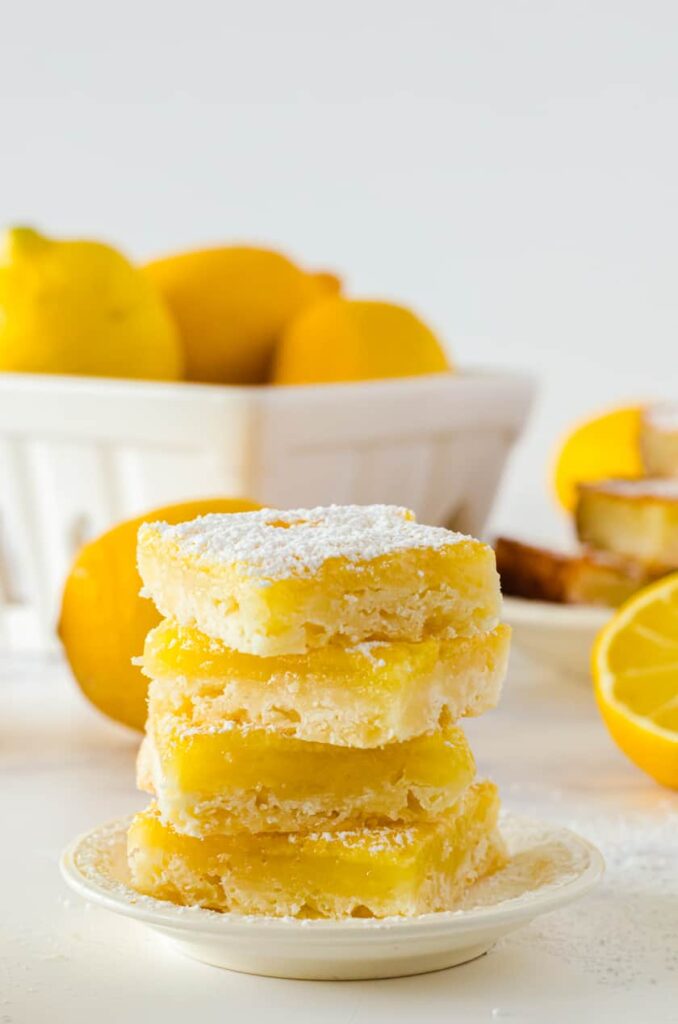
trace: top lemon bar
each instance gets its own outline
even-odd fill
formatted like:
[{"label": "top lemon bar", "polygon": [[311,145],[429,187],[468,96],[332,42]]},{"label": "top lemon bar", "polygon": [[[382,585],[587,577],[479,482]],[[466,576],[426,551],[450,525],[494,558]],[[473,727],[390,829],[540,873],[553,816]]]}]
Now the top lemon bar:
[{"label": "top lemon bar", "polygon": [[146,596],[151,597],[160,611],[183,626],[191,626],[241,652],[267,656],[302,653],[329,643],[353,644],[378,640],[418,641],[430,637],[468,636],[494,628],[500,612],[500,588],[493,550],[478,540],[441,528],[418,524],[412,511],[394,506],[374,505],[211,514],[174,526],[161,522],[141,525],[138,538],[138,565]]}]

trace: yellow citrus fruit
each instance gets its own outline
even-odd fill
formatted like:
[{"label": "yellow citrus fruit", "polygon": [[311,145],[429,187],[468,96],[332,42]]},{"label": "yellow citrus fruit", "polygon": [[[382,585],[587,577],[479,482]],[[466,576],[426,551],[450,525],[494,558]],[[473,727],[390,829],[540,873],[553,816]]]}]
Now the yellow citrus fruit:
[{"label": "yellow citrus fruit", "polygon": [[430,328],[412,312],[404,307],[384,302],[345,299],[341,297],[331,297],[303,311],[292,321],[283,335],[276,354],[273,381],[278,384],[301,384],[319,382],[354,381],[447,372],[451,368],[442,346]]},{"label": "yellow citrus fruit", "polygon": [[111,377],[174,380],[182,375],[183,355],[178,330],[164,302],[145,275],[112,247],[92,241],[61,241],[49,239],[28,228],[14,228],[6,232],[0,250],[0,370],[36,373],[79,374]]},{"label": "yellow citrus fruit", "polygon": [[64,588],[58,631],[73,674],[84,694],[94,705],[111,718],[138,729],[143,729],[146,717],[146,694],[148,681],[131,659],[142,653],[146,635],[162,618],[150,600],[139,597],[141,582],[136,569],[136,543],[138,528],[145,521],[163,520],[174,524],[213,512],[238,512],[254,510],[261,507],[251,501],[236,499],[204,499],[158,508],[140,517],[125,521],[83,546],[73,564]]},{"label": "yellow citrus fruit", "polygon": [[308,274],[278,252],[248,247],[225,247],[181,253],[151,262],[145,269],[149,278],[164,296],[179,326],[186,355],[188,380],[240,384],[258,384],[266,380],[275,343],[288,322],[300,309],[326,295],[336,293],[340,286],[339,279],[328,273]]},{"label": "yellow citrus fruit", "polygon": [[598,636],[593,652],[592,665],[596,696],[602,716],[612,737],[620,748],[635,764],[660,783],[678,790],[678,573],[663,578],[632,596],[614,615]]},{"label": "yellow citrus fruit", "polygon": [[614,409],[577,424],[567,435],[560,445],[554,462],[553,475],[553,484],[558,501],[567,511],[572,511],[576,505],[578,484],[614,477],[640,477],[643,473],[639,443],[641,406],[633,406]]}]

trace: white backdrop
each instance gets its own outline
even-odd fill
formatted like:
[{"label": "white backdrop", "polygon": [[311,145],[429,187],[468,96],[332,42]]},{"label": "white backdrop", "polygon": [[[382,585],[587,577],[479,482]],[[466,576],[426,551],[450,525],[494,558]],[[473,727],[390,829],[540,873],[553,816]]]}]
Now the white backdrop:
[{"label": "white backdrop", "polygon": [[620,399],[678,394],[678,4],[653,0],[452,0],[345,0],[340,4],[293,0],[92,3],[87,0],[26,1],[5,10],[0,38],[0,222],[31,222],[48,232],[105,237],[137,257],[224,239],[267,242],[284,248],[309,264],[341,269],[354,294],[409,302],[442,333],[459,363],[528,367],[542,382],[541,398],[527,436],[514,460],[493,520],[496,527],[552,537],[565,532],[546,491],[545,466],[554,438],[575,416]]}]

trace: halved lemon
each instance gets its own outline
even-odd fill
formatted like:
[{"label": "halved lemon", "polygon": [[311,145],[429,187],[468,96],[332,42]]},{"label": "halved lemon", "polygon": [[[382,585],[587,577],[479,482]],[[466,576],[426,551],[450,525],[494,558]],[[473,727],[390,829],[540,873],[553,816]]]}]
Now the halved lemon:
[{"label": "halved lemon", "polygon": [[678,572],[662,579],[638,592],[622,605],[599,634],[593,650],[592,667],[596,697],[601,714],[612,737],[623,752],[638,766],[660,783],[678,790]]},{"label": "halved lemon", "polygon": [[639,444],[641,406],[631,406],[611,410],[578,423],[561,442],[555,458],[552,477],[554,489],[559,503],[568,511],[572,511],[576,505],[578,484],[616,477],[637,477],[644,475]]}]

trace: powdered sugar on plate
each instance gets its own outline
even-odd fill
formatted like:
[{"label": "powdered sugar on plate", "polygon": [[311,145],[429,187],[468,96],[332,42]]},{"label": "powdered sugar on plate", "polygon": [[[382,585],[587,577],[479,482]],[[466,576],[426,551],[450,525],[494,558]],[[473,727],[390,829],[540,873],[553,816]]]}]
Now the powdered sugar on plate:
[{"label": "powdered sugar on plate", "polygon": [[[492,876],[477,883],[469,889],[457,908],[451,911],[411,918],[357,919],[312,922],[313,927],[336,925],[359,929],[430,921],[434,922],[503,908],[508,912],[537,900],[542,900],[585,882],[585,889],[592,885],[600,872],[600,859],[596,851],[572,832],[542,823],[504,814],[500,825],[509,855],[508,864]],[[101,896],[121,905],[122,913],[129,913],[135,908],[183,917],[189,912],[197,920],[204,914],[211,920],[263,922],[287,922],[299,927],[309,922],[291,918],[266,918],[236,914],[225,914],[197,907],[183,907],[137,893],[131,886],[126,855],[126,831],[132,819],[123,819],[100,826],[78,840],[64,855],[62,866],[67,881],[80,891],[87,887],[90,900]],[[355,833],[327,833],[328,842],[342,838],[349,843]],[[410,830],[402,829],[402,843],[411,841]]]},{"label": "powdered sugar on plate", "polygon": [[[652,815],[638,813],[568,819],[568,825],[587,836],[602,852],[606,863],[605,880],[587,898],[585,908],[574,907],[557,911],[506,940],[524,950],[545,953],[595,977],[597,983],[607,987],[630,990],[642,980],[652,985],[659,977],[674,974],[678,986],[678,805],[668,796],[664,808]],[[557,792],[553,800],[560,802]]]}]

